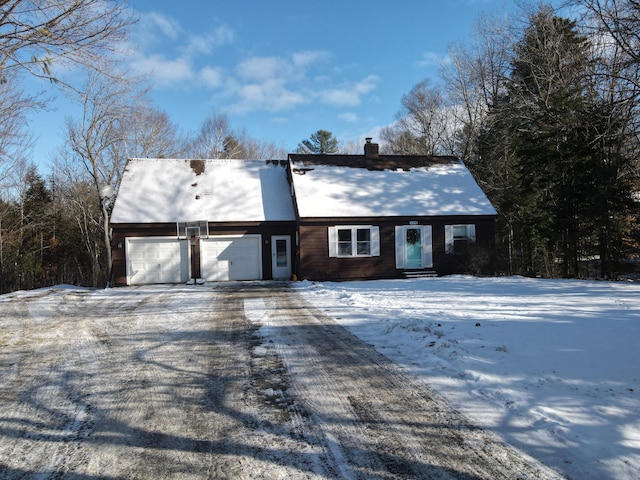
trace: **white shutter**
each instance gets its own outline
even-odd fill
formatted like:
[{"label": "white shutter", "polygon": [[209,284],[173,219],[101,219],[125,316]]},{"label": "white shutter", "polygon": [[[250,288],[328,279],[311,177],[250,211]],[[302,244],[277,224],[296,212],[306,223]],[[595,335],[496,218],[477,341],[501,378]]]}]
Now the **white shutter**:
[{"label": "white shutter", "polygon": [[396,269],[403,269],[405,266],[404,241],[404,228],[401,226],[395,226],[395,247]]},{"label": "white shutter", "polygon": [[329,257],[337,257],[337,227],[328,227],[328,245]]},{"label": "white shutter", "polygon": [[371,243],[370,242],[371,253],[370,251],[371,256],[380,256],[380,240],[379,227],[377,226],[370,227],[371,235],[370,239]]},{"label": "white shutter", "polygon": [[469,239],[470,242],[475,243],[476,239],[476,233],[475,224],[470,224],[468,225],[467,226],[467,235]]},{"label": "white shutter", "polygon": [[454,253],[453,227],[453,225],[445,225],[445,253],[450,254]]},{"label": "white shutter", "polygon": [[432,239],[432,228],[429,224],[428,226],[422,226],[422,237],[423,241],[422,244],[422,250],[423,264],[424,268],[433,268]]}]

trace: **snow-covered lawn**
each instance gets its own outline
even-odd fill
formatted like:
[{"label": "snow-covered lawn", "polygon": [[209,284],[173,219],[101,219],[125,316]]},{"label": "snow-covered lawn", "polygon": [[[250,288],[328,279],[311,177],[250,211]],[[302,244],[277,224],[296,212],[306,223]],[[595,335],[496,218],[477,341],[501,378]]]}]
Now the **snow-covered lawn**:
[{"label": "snow-covered lawn", "polygon": [[302,282],[295,284],[298,291],[316,306],[381,352],[436,389],[477,424],[499,434],[508,442],[575,479],[640,479],[640,284],[581,281],[528,279],[519,277],[483,278],[456,276],[430,279],[329,283]]}]

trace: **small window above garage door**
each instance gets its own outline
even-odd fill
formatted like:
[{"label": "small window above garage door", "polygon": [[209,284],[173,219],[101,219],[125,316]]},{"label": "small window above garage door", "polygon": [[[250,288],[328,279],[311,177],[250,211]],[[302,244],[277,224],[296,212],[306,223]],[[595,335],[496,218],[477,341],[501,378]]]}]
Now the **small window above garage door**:
[{"label": "small window above garage door", "polygon": [[244,235],[242,236],[211,236],[207,239],[201,239],[201,269],[203,278],[207,281],[248,280],[262,280],[262,235]]}]

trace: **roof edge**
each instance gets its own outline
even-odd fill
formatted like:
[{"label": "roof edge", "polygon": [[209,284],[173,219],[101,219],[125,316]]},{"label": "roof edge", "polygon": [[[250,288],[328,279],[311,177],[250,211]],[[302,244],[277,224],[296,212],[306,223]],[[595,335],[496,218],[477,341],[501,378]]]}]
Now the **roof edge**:
[{"label": "roof edge", "polygon": [[461,160],[455,156],[426,156],[404,155],[380,155],[376,157],[372,157],[364,155],[337,155],[315,154],[289,154],[288,158],[294,169],[296,165],[306,166],[317,165],[356,168],[363,168],[369,170],[394,170],[398,169],[407,170],[414,168],[420,168],[454,164],[462,164]]}]

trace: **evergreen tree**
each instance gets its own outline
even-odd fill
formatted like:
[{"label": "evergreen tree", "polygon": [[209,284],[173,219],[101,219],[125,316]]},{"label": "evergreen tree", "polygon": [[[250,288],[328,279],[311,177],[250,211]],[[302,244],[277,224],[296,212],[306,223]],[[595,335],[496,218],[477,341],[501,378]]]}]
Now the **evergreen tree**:
[{"label": "evergreen tree", "polygon": [[319,130],[312,134],[309,139],[306,139],[299,143],[296,152],[302,154],[333,154],[338,153],[338,141],[330,131],[323,130]]},{"label": "evergreen tree", "polygon": [[497,252],[503,252],[500,258],[495,259],[496,267],[510,274],[523,273],[523,264],[528,262],[523,259],[528,251],[521,242],[524,237],[518,233],[526,219],[521,196],[517,193],[518,175],[515,167],[517,163],[517,152],[512,117],[506,114],[508,103],[506,97],[499,97],[494,99],[487,117],[479,129],[477,137],[474,141],[474,154],[467,164],[476,179],[499,212],[496,229],[498,247]]},{"label": "evergreen tree", "polygon": [[46,183],[33,167],[30,167],[26,173],[25,178],[26,187],[22,199],[22,230],[19,256],[21,260],[20,283],[20,288],[36,288],[46,285],[45,267],[50,261],[50,246],[52,237],[51,208],[52,199],[50,190],[46,187]]},{"label": "evergreen tree", "polygon": [[619,135],[625,128],[622,117],[616,117],[615,104],[602,98],[594,86],[594,65],[588,40],[578,33],[575,22],[555,16],[550,8],[542,7],[533,14],[520,40],[515,46],[511,73],[494,99],[484,126],[477,139],[478,161],[470,163],[472,170],[488,188],[487,193],[500,211],[499,240],[507,247],[509,272],[553,276],[580,276],[582,259],[599,255],[603,262],[621,247],[621,232],[612,220],[618,212],[628,211],[630,186],[621,173],[626,168],[627,158],[619,154]]},{"label": "evergreen tree", "polygon": [[[509,88],[511,114],[515,117],[518,147],[518,169],[521,174],[519,188],[522,197],[529,203],[530,219],[536,220],[529,230],[529,238],[541,244],[543,257],[535,258],[536,263],[545,262],[543,273],[550,275],[576,276],[579,250],[580,222],[579,202],[587,199],[576,194],[580,191],[584,193],[584,185],[591,182],[588,168],[581,164],[587,160],[581,147],[584,143],[584,135],[580,121],[588,102],[586,84],[588,61],[586,40],[577,34],[574,22],[554,16],[550,10],[544,9],[536,13],[517,48]],[[554,269],[560,259],[560,272]]]},{"label": "evergreen tree", "polygon": [[10,292],[19,288],[18,281],[18,272],[20,268],[20,263],[19,263],[21,223],[20,209],[17,203],[9,201],[3,201],[0,197],[0,294]]}]

